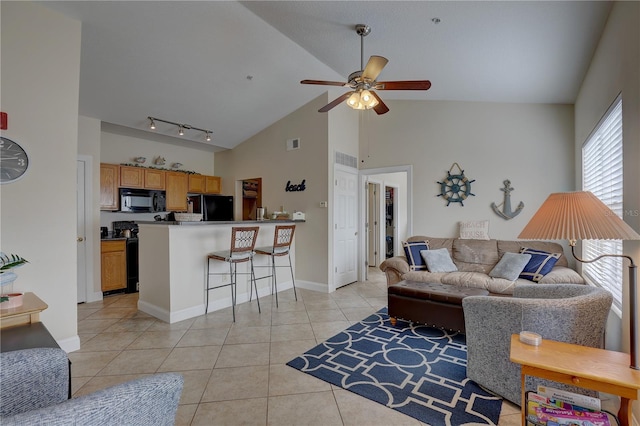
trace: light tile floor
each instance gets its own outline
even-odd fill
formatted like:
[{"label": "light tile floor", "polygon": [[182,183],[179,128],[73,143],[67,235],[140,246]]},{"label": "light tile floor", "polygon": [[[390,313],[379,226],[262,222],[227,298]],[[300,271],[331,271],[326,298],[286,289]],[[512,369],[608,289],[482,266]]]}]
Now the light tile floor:
[{"label": "light tile floor", "polygon": [[[233,324],[230,308],[173,324],[167,324],[137,310],[137,294],[108,296],[99,302],[78,305],[78,331],[81,341],[81,350],[69,354],[72,364],[72,388],[75,396],[86,394],[112,385],[157,372],[175,371],[183,374],[185,382],[176,421],[180,425],[301,425],[422,425],[419,421],[284,365],[288,361],[386,305],[386,280],[381,272],[372,269],[369,281],[351,284],[329,294],[299,289],[296,303],[292,289],[279,293],[279,309],[271,296],[261,298],[262,313],[258,314],[256,302],[237,305],[237,321]],[[511,403],[504,403],[499,426],[520,425],[520,409]]]}]

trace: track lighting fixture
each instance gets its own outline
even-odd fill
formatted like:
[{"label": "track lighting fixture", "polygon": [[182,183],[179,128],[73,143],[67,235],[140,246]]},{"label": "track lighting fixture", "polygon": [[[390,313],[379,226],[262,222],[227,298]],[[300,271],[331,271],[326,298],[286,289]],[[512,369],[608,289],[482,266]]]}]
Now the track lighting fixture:
[{"label": "track lighting fixture", "polygon": [[166,120],[161,119],[154,117],[149,116],[148,118],[150,122],[149,127],[151,130],[155,130],[156,126],[155,121],[170,124],[178,127],[178,135],[184,136],[186,130],[195,130],[201,132],[205,134],[205,139],[208,143],[212,138],[212,131],[211,130],[199,128],[188,124],[183,124]]}]

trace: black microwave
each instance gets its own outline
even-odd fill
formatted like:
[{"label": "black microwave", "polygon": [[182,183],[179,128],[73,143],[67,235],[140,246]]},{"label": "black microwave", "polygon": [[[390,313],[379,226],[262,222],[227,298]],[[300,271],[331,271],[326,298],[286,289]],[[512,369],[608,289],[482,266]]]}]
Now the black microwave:
[{"label": "black microwave", "polygon": [[125,212],[150,213],[155,212],[162,212],[166,211],[166,195],[165,191],[137,189],[120,188],[120,211]]}]

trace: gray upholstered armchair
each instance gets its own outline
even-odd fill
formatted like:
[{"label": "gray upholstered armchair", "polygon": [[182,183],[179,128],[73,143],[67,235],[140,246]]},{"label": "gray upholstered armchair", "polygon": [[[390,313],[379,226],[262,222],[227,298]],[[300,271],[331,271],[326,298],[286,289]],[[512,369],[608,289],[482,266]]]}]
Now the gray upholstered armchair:
[{"label": "gray upholstered armchair", "polygon": [[16,425],[173,425],[183,385],[183,377],[176,373],[157,374],[134,380],[104,389],[82,397],[68,399],[69,368],[67,355],[63,350],[55,348],[36,348],[0,353],[0,422],[3,426]]},{"label": "gray upholstered armchair", "polygon": [[[585,285],[563,284],[534,284],[516,286],[513,297],[471,296],[463,299],[463,308],[465,317],[466,341],[468,350],[467,377],[488,390],[520,406],[521,389],[520,366],[509,361],[510,343],[510,336],[524,330],[538,333],[546,339],[593,347],[602,347],[604,329],[612,301],[611,293],[601,288]],[[543,384],[576,392],[596,395],[579,388],[571,387],[534,378],[527,377],[526,390],[535,390],[537,384]]]}]

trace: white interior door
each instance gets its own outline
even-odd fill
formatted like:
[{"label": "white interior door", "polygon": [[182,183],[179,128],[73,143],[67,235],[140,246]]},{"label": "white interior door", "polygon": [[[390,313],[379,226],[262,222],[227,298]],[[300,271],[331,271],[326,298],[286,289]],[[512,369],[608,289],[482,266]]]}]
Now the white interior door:
[{"label": "white interior door", "polygon": [[85,161],[79,160],[77,162],[77,302],[82,303],[87,301],[87,277],[87,255],[86,251],[87,245],[87,240],[85,212]]},{"label": "white interior door", "polygon": [[350,172],[346,168],[335,167],[334,209],[334,283],[337,288],[356,281],[357,277],[358,242],[358,175],[356,171]]}]

